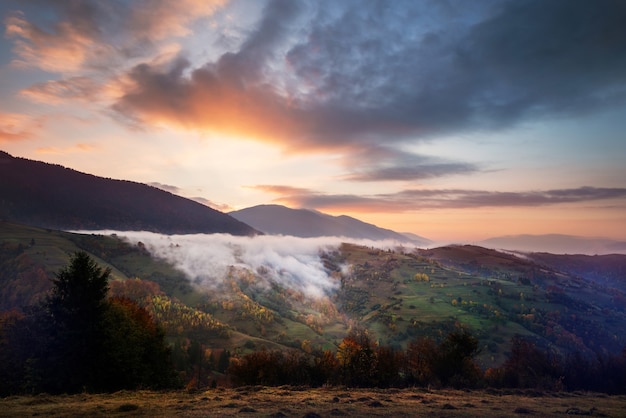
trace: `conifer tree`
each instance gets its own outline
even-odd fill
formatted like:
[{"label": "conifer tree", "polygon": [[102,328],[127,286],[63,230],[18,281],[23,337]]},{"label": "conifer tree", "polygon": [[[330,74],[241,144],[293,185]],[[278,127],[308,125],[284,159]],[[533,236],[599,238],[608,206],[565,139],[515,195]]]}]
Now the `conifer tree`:
[{"label": "conifer tree", "polygon": [[53,289],[45,304],[46,311],[51,320],[49,342],[45,359],[46,377],[48,390],[72,392],[97,387],[98,369],[101,359],[101,348],[104,344],[104,334],[102,328],[104,314],[107,308],[106,298],[108,290],[108,279],[110,275],[110,269],[101,269],[86,252],[76,252],[72,258],[69,265],[59,271],[52,281]]}]

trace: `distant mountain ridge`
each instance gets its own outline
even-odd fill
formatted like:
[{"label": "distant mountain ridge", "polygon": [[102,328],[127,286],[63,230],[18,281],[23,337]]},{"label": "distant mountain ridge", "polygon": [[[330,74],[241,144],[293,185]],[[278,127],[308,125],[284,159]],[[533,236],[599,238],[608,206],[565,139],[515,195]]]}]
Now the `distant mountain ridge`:
[{"label": "distant mountain ridge", "polygon": [[265,233],[275,235],[287,235],[305,238],[327,236],[341,236],[349,238],[379,240],[396,240],[402,242],[409,242],[419,245],[425,245],[431,242],[428,239],[414,235],[410,237],[388,229],[381,228],[376,226],[345,215],[333,216],[316,211],[304,209],[293,209],[280,205],[260,205],[228,213],[233,217]]},{"label": "distant mountain ridge", "polygon": [[41,227],[66,230],[73,229],[97,230],[102,229],[133,230],[143,230],[170,234],[175,233],[229,233],[235,235],[252,235],[258,233],[253,228],[227,215],[199,203],[141,183],[105,178],[83,173],[57,165],[15,157],[0,150],[0,219]]},{"label": "distant mountain ridge", "polygon": [[526,252],[545,252],[555,254],[584,254],[588,255],[621,254],[626,254],[626,241],[621,241],[602,238],[592,238],[577,236],[557,234],[534,235],[525,234],[521,235],[516,235],[495,237],[479,242],[478,245],[490,248]]}]

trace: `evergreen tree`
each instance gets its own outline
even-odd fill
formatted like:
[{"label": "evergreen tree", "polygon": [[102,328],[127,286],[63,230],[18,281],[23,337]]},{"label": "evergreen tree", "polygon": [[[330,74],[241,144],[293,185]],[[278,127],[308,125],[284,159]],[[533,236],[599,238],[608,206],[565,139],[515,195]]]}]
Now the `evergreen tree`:
[{"label": "evergreen tree", "polygon": [[6,364],[0,366],[0,373],[7,374],[7,378],[0,378],[0,393],[36,392],[69,393],[83,391],[113,391],[123,389],[150,388],[163,388],[175,386],[176,380],[169,349],[165,343],[165,335],[163,329],[155,324],[148,312],[129,299],[119,298],[107,299],[109,269],[101,269],[85,252],[78,252],[72,258],[69,265],[57,274],[50,295],[42,304],[28,309],[22,315],[0,316],[0,361]]},{"label": "evergreen tree", "polygon": [[45,308],[50,318],[50,333],[45,361],[45,389],[51,391],[77,391],[96,388],[99,384],[98,368],[102,359],[100,351],[104,344],[103,319],[108,306],[106,302],[110,269],[102,270],[86,252],[76,252],[69,265],[58,272],[53,280],[53,289],[45,304]]}]

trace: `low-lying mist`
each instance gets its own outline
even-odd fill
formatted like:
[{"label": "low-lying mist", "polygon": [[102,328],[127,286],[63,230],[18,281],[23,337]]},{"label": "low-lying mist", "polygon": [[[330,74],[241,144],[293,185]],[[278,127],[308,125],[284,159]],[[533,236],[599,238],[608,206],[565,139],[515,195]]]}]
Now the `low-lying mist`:
[{"label": "low-lying mist", "polygon": [[390,240],[384,241],[356,240],[343,237],[328,237],[306,238],[267,235],[251,237],[220,234],[165,235],[151,232],[123,231],[96,231],[100,234],[107,235],[114,234],[134,245],[141,242],[153,256],[167,261],[185,274],[193,284],[207,290],[215,289],[220,285],[232,267],[247,269],[254,272],[263,272],[262,276],[279,284],[284,287],[299,291],[310,297],[316,298],[331,294],[339,287],[339,281],[331,277],[322,262],[321,253],[337,250],[343,241],[382,249],[397,248],[400,243]]}]

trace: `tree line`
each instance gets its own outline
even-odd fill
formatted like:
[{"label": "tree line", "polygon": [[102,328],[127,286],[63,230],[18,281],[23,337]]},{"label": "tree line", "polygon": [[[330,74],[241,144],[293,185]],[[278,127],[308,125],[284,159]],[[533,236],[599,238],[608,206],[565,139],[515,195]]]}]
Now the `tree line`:
[{"label": "tree line", "polygon": [[107,298],[110,269],[102,269],[84,252],[78,252],[73,257],[69,265],[58,272],[52,282],[53,288],[43,301],[20,312],[16,311],[5,312],[0,317],[0,394],[45,392],[49,393],[108,392],[124,389],[173,387],[177,384],[176,375],[172,366],[169,349],[165,343],[165,332],[153,320],[149,313],[128,298]]},{"label": "tree line", "polygon": [[576,354],[562,354],[548,348],[540,348],[531,341],[518,336],[511,341],[511,353],[500,367],[482,370],[476,362],[479,346],[478,340],[465,328],[455,328],[439,342],[425,336],[412,341],[405,350],[378,345],[366,329],[353,329],[334,350],[314,351],[302,345],[302,350],[258,350],[245,355],[233,355],[227,350],[212,350],[194,340],[176,341],[173,347],[167,346],[164,330],[147,310],[128,298],[110,296],[108,280],[111,270],[100,268],[85,252],[77,252],[68,265],[56,274],[51,291],[43,301],[20,312],[12,311],[0,314],[0,395],[20,393],[41,393],[110,392],[125,389],[154,389],[177,388],[186,383],[189,389],[216,385],[215,376],[221,376],[220,384],[241,385],[339,385],[353,387],[404,387],[417,386],[471,388],[532,388],[542,390],[589,390],[608,393],[626,393],[626,348],[619,354],[599,354],[592,358]]},{"label": "tree line", "polygon": [[310,356],[294,350],[290,352],[264,350],[233,358],[227,371],[234,385],[343,385],[353,387],[406,387],[501,388],[517,388],[556,391],[569,391],[582,390],[616,394],[626,394],[626,348],[619,354],[599,354],[594,357],[584,357],[578,353],[564,355],[548,348],[540,348],[530,340],[517,336],[511,340],[512,349],[506,361],[499,367],[482,370],[474,359],[479,352],[477,339],[464,328],[450,332],[439,344],[429,337],[423,337],[411,342],[405,350],[376,345],[366,329],[353,331],[344,339],[335,352],[329,350]]}]

